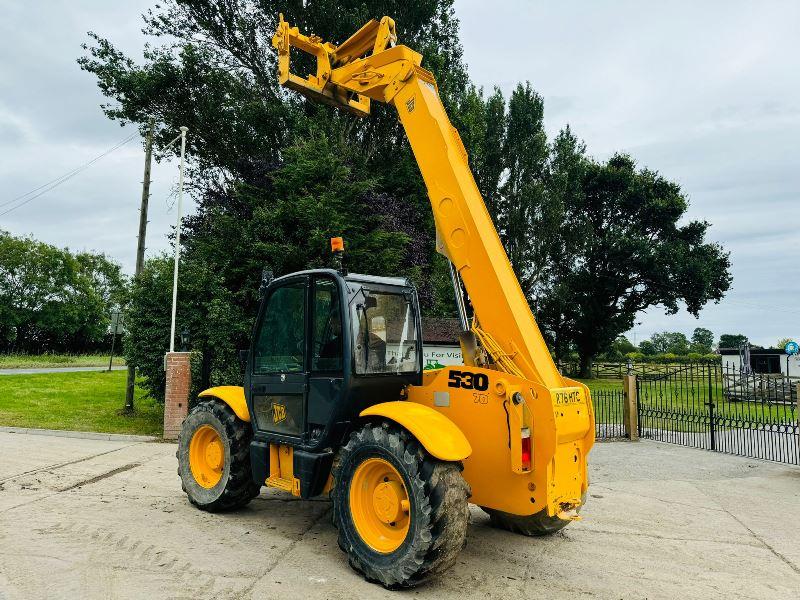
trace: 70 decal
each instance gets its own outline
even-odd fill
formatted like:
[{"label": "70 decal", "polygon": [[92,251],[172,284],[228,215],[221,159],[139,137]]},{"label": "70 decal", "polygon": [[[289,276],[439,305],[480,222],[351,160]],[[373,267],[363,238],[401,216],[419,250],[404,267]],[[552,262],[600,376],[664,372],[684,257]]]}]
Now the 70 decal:
[{"label": "70 decal", "polygon": [[461,388],[470,390],[485,391],[489,388],[489,379],[487,375],[483,373],[475,373],[464,371],[453,370],[449,372],[448,387]]}]

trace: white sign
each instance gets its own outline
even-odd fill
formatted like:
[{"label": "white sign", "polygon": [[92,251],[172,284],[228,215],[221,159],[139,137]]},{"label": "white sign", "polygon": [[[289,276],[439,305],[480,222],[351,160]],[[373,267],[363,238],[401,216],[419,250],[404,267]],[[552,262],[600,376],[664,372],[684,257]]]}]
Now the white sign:
[{"label": "white sign", "polygon": [[111,313],[110,334],[115,335],[120,335],[124,333],[124,317],[120,310],[114,310]]},{"label": "white sign", "polygon": [[460,347],[446,346],[439,346],[425,345],[423,348],[423,366],[435,362],[447,366],[463,365],[463,360]]}]

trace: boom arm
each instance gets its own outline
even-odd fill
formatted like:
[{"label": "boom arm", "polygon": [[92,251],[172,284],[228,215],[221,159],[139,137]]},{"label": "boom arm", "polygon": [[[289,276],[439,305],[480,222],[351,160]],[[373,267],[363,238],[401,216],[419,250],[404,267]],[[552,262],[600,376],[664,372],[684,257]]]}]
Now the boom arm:
[{"label": "boom arm", "polygon": [[[457,131],[451,124],[440,99],[434,76],[421,66],[422,55],[405,46],[390,47],[396,38],[394,22],[386,16],[379,22],[373,20],[338,47],[313,36],[305,36],[286,22],[281,15],[278,29],[272,41],[279,53],[279,77],[282,84],[313,98],[363,116],[369,114],[369,100],[392,104],[398,112],[426,185],[436,224],[438,249],[449,258],[463,281],[479,324],[475,329],[478,338],[501,369],[539,383],[551,389],[566,386],[553,361],[506,254],[468,165],[466,151]],[[304,79],[290,72],[290,52],[293,47],[317,57],[317,73]]]}]

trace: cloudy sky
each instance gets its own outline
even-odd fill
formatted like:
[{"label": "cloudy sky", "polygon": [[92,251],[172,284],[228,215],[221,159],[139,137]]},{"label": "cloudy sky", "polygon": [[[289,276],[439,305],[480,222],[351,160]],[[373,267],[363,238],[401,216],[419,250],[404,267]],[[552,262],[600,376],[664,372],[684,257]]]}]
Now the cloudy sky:
[{"label": "cloudy sky", "polygon": [[[456,0],[465,55],[473,79],[487,88],[498,86],[507,93],[517,81],[529,80],[544,97],[547,129],[554,135],[566,122],[586,141],[589,153],[601,160],[620,150],[682,185],[691,200],[690,217],[711,221],[711,237],[732,252],[734,287],[722,303],[705,308],[698,321],[684,312],[670,317],[655,308],[642,315],[630,337],[638,342],[663,329],[690,333],[698,324],[720,333],[745,333],[754,342],[769,345],[782,337],[800,337],[800,246],[800,72],[798,68],[800,3],[792,1],[740,2],[559,2]],[[141,145],[136,139],[48,193],[2,215],[31,196],[17,198],[97,156],[134,132],[106,120],[98,106],[103,100],[92,79],[75,65],[88,29],[108,37],[129,54],[138,58],[144,41],[139,15],[154,2],[131,0],[121,3],[92,0],[58,2],[0,1],[0,228],[62,246],[105,252],[133,270],[143,158]],[[154,168],[147,254],[167,249],[166,235],[175,219],[176,163],[163,163]]]}]

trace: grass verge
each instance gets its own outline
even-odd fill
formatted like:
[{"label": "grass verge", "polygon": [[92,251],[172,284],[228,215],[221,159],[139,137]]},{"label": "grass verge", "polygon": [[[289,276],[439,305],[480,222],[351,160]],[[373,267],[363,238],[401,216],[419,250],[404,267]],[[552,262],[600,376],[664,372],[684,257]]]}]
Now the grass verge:
[{"label": "grass verge", "polygon": [[163,407],[149,398],[144,398],[145,392],[137,387],[135,391],[135,413],[131,416],[120,415],[125,399],[126,371],[101,371],[0,376],[0,425],[18,427],[149,435],[161,435],[163,423]]},{"label": "grass verge", "polygon": [[[30,368],[47,368],[97,366],[108,366],[110,355],[95,354],[85,355],[51,354],[37,355],[15,354],[0,355],[0,369]],[[124,358],[115,355],[113,365],[121,366],[126,364]]]}]

